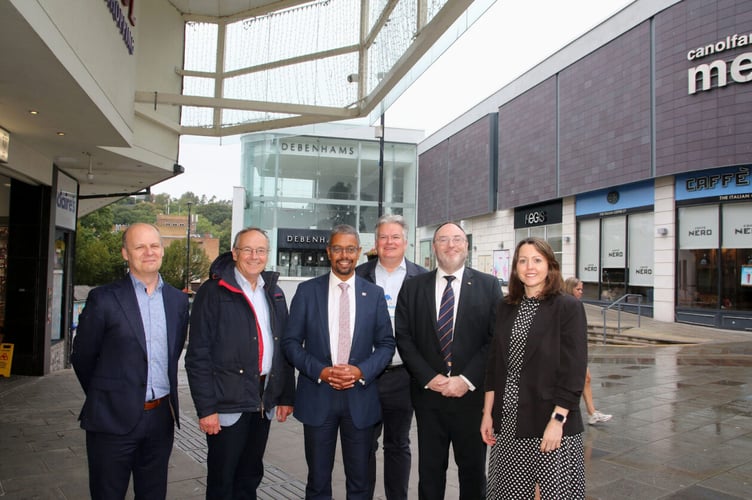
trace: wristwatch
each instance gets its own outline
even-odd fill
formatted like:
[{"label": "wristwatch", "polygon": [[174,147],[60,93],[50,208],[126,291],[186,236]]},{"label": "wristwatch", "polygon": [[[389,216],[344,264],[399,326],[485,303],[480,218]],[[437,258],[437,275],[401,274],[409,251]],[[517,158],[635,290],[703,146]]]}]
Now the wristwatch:
[{"label": "wristwatch", "polygon": [[565,415],[558,413],[554,411],[551,416],[551,418],[559,422],[563,425],[566,422],[567,418]]}]

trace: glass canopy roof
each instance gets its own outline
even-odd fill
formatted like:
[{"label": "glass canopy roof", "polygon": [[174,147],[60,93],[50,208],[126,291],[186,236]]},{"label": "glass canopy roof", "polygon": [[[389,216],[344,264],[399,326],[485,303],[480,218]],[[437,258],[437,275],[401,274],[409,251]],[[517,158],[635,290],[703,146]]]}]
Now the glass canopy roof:
[{"label": "glass canopy roof", "polygon": [[[237,16],[211,17],[186,14],[184,66],[178,70],[183,78],[183,96],[160,95],[159,102],[181,105],[181,134],[222,136],[292,126],[362,117],[368,115],[449,29],[452,43],[480,14],[476,12],[472,20],[461,19],[474,0],[317,0],[249,17]],[[484,10],[493,2],[478,0]]]}]

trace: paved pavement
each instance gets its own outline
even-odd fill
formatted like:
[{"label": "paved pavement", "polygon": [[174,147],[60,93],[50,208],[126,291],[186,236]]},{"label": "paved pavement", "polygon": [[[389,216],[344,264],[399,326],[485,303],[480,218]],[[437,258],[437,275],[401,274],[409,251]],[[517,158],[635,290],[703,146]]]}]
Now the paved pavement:
[{"label": "paved pavement", "polygon": [[[629,346],[591,345],[590,361],[596,405],[601,411],[615,415],[611,421],[586,428],[587,499],[752,499],[752,334],[656,322],[642,318],[640,329],[632,328],[629,334],[679,343],[641,347]],[[84,397],[71,369],[40,377],[13,376],[8,379],[0,378],[0,495],[1,499],[88,499],[87,474],[84,435],[76,419]],[[259,493],[260,499],[302,498],[307,471],[304,458],[302,426],[293,419],[283,424],[273,423],[266,458],[266,476]],[[172,499],[204,498],[205,479],[205,441],[198,430],[184,373],[180,374],[183,429],[178,431],[170,465],[168,495]],[[338,459],[334,473],[334,498],[345,499],[343,466]],[[413,473],[409,498],[417,498],[417,442],[413,425]],[[446,499],[458,499],[456,469],[450,466]],[[376,499],[383,498],[383,485],[377,485]],[[593,322],[601,321],[597,312],[589,309]]]}]

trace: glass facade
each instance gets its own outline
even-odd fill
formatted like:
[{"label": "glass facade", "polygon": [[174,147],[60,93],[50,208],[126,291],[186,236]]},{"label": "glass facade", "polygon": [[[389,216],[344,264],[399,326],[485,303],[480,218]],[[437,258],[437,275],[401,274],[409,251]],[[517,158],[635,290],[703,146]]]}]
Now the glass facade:
[{"label": "glass facade", "polygon": [[[277,241],[279,229],[326,231],[339,224],[351,224],[361,233],[362,261],[374,242],[372,231],[378,218],[380,143],[376,140],[266,133],[242,136],[242,183],[246,191],[244,224],[262,227],[269,232],[273,251],[268,264],[283,275],[296,276],[313,276],[325,271],[329,264],[324,251],[325,245],[318,238],[306,247],[287,245],[287,241]],[[408,143],[385,142],[383,154],[383,213],[401,214],[414,231],[417,169],[417,145]],[[373,128],[364,127],[372,136]]]},{"label": "glass facade", "polygon": [[735,203],[679,207],[678,212],[679,233],[677,281],[677,307],[713,310],[746,311],[752,310],[752,223],[750,219],[752,203]]},{"label": "glass facade", "polygon": [[578,221],[577,275],[584,283],[584,299],[612,302],[627,294],[638,294],[643,296],[643,304],[651,305],[653,300],[654,238],[654,217],[652,212],[638,212],[582,220]]}]

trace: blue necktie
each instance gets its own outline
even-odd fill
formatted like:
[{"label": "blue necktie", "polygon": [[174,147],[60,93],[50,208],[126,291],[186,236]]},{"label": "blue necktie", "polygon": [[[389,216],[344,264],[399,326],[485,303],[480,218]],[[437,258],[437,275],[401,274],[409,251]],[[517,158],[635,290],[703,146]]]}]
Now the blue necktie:
[{"label": "blue necktie", "polygon": [[453,322],[454,300],[454,293],[451,285],[456,276],[446,275],[447,284],[442,295],[437,324],[438,324],[438,329],[437,333],[439,341],[442,356],[446,365],[446,371],[448,375],[451,372],[452,360],[451,344],[453,339]]}]

